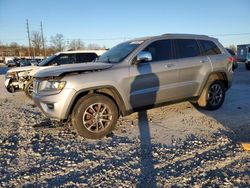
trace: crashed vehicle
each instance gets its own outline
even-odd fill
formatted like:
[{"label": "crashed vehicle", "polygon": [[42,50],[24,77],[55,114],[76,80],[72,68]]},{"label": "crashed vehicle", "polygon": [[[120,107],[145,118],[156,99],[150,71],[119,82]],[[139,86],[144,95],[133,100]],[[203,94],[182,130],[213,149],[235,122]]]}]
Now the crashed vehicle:
[{"label": "crashed vehicle", "polygon": [[219,42],[217,39],[202,35],[176,34],[166,34],[158,36],[142,38],[131,40],[117,45],[99,57],[96,62],[54,67],[37,72],[34,77],[34,86],[33,99],[35,103],[42,111],[49,118],[61,121],[69,121],[81,136],[92,139],[99,139],[110,133],[114,128],[120,115],[124,116],[143,109],[149,109],[159,106],[187,100],[203,108],[210,110],[216,110],[223,104],[227,90],[230,88],[233,75],[232,67],[233,61],[230,55]]},{"label": "crashed vehicle", "polygon": [[91,62],[93,61],[105,52],[107,50],[84,50],[82,51],[71,51],[59,52],[49,57],[38,64],[38,66],[29,66],[13,68],[7,71],[5,78],[5,86],[7,90],[11,93],[12,93],[18,90],[24,90],[26,95],[30,98],[32,98],[33,86],[33,78],[34,74],[40,70],[59,65],[62,66],[66,64],[82,63]]}]

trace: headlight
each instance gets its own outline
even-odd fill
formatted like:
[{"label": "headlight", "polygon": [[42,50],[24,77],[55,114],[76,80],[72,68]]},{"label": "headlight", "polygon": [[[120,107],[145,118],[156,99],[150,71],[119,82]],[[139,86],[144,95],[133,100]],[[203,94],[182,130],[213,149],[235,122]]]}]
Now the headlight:
[{"label": "headlight", "polygon": [[66,83],[65,81],[44,81],[40,83],[40,85],[39,90],[42,91],[60,91],[65,87]]}]

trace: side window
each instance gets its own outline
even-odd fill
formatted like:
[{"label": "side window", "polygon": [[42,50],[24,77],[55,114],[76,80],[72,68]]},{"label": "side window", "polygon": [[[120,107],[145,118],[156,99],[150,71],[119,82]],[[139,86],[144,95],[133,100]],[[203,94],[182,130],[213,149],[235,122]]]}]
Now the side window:
[{"label": "side window", "polygon": [[202,48],[202,55],[212,55],[221,54],[221,52],[217,45],[214,42],[206,40],[198,40]]},{"label": "side window", "polygon": [[78,63],[91,62],[97,58],[98,56],[94,53],[77,53],[76,56],[76,62]]},{"label": "side window", "polygon": [[57,59],[56,57],[56,60],[55,60],[58,65],[68,64],[72,64],[76,62],[75,59],[75,55],[73,54],[64,54],[60,55]]},{"label": "side window", "polygon": [[152,61],[156,61],[167,60],[174,58],[172,56],[172,50],[171,40],[161,40],[153,42],[146,47],[143,51],[149,51],[152,55]]},{"label": "side window", "polygon": [[200,56],[200,51],[197,43],[196,40],[192,39],[175,39],[174,42],[175,40],[176,52],[177,58],[184,58]]}]

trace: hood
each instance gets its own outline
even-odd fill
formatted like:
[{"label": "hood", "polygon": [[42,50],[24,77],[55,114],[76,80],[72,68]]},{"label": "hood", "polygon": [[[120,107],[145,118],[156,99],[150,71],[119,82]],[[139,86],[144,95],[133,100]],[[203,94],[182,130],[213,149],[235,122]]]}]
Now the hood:
[{"label": "hood", "polygon": [[88,63],[70,64],[57,66],[53,67],[38,71],[34,76],[35,77],[39,78],[48,77],[59,76],[65,73],[80,72],[94,70],[101,70],[106,69],[112,67],[112,64],[108,63],[103,63],[97,62],[99,63],[93,62],[89,63]]},{"label": "hood", "polygon": [[8,73],[14,72],[27,71],[37,69],[40,67],[36,66],[23,66],[25,67],[21,67],[11,68],[12,69],[8,70]]}]

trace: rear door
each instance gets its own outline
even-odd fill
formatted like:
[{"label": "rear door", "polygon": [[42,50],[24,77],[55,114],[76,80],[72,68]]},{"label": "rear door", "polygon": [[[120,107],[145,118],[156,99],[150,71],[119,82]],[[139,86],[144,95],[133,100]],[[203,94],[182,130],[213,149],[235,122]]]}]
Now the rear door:
[{"label": "rear door", "polygon": [[178,96],[180,98],[186,98],[194,96],[197,96],[200,87],[202,83],[207,72],[211,72],[212,68],[211,63],[209,59],[206,55],[202,55],[197,41],[194,39],[174,39],[175,48],[176,56],[176,62],[178,63],[179,71],[179,79],[178,83],[179,87]]}]

